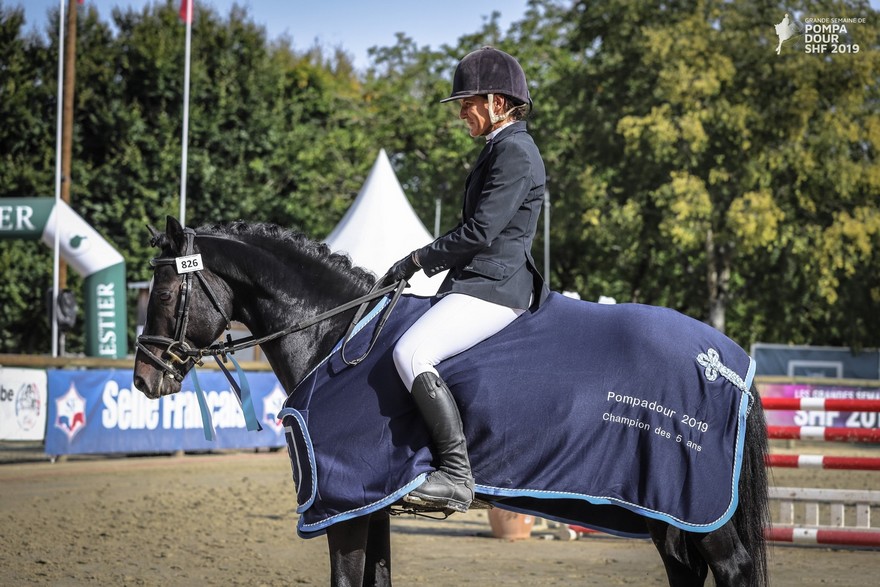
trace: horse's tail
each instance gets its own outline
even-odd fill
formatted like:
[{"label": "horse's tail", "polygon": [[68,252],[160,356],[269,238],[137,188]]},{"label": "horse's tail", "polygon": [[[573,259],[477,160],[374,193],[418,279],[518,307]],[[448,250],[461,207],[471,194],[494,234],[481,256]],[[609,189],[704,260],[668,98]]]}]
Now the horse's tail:
[{"label": "horse's tail", "polygon": [[768,585],[768,577],[766,543],[764,532],[770,521],[770,514],[768,492],[768,477],[765,459],[768,449],[766,421],[757,388],[753,385],[751,391],[752,401],[747,418],[745,443],[742,468],[739,484],[739,505],[733,519],[740,539],[752,559],[754,575],[752,585],[762,587]]}]

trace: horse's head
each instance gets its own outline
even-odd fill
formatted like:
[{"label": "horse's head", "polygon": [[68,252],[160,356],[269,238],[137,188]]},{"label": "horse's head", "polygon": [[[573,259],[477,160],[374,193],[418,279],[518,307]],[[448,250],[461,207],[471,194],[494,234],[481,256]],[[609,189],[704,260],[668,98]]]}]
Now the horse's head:
[{"label": "horse's head", "polygon": [[151,227],[151,244],[161,249],[160,254],[150,261],[154,271],[143,333],[138,337],[133,380],[135,387],[152,399],[180,391],[182,380],[191,368],[201,360],[199,350],[208,347],[228,326],[231,309],[231,294],[221,281],[212,277],[200,259],[194,231],[183,228],[177,220],[168,216],[164,234]]}]

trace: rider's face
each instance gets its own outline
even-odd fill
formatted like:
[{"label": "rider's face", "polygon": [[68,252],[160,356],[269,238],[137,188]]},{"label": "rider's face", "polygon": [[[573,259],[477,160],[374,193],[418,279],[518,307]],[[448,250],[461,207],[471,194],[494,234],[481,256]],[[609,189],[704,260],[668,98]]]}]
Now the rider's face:
[{"label": "rider's face", "polygon": [[474,96],[465,98],[460,101],[460,108],[459,117],[467,122],[469,132],[471,137],[476,137],[488,134],[491,130],[492,124],[490,120],[488,106],[488,99],[484,96]]}]

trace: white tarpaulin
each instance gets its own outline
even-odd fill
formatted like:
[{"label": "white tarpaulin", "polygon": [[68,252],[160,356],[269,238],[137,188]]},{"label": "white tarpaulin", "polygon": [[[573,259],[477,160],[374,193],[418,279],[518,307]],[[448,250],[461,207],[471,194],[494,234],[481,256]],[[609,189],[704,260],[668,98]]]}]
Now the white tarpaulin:
[{"label": "white tarpaulin", "polygon": [[[415,249],[431,242],[433,238],[416,214],[406,197],[383,148],[379,153],[372,169],[355,201],[325,241],[332,251],[348,253],[354,264],[368,269],[381,276],[398,260]],[[411,286],[406,292],[427,296],[435,294],[445,276],[445,272],[428,279],[422,271],[410,280]]]}]

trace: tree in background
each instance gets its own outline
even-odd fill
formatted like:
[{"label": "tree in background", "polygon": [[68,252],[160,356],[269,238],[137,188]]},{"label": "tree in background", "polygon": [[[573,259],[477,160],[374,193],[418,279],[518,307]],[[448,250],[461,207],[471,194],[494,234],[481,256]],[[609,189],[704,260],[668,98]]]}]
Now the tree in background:
[{"label": "tree in background", "polygon": [[[319,50],[297,56],[283,40],[270,45],[262,28],[252,23],[243,9],[235,8],[225,20],[209,9],[200,7],[197,12],[198,35],[193,35],[187,192],[187,223],[194,225],[246,218],[300,228],[313,235],[329,232],[368,167],[364,155],[368,145],[362,131],[350,124],[361,91],[344,55],[325,61]],[[100,202],[108,212],[107,217],[93,218],[99,226],[127,211],[130,223],[121,230],[127,240],[119,245],[140,260],[131,270],[145,277],[150,269],[141,261],[150,255],[144,224],[164,222],[165,214],[177,215],[180,168],[184,52],[181,25],[171,2],[147,7],[140,14],[132,10],[113,12],[118,32],[113,50],[104,52],[116,56],[111,66],[115,80],[115,94],[106,97],[129,117],[114,135],[100,128],[102,136],[111,138],[117,155],[104,161],[97,173],[102,179],[99,192],[90,181],[81,187],[91,195],[82,202],[86,210]],[[83,153],[87,166],[90,154]]]},{"label": "tree in background", "polygon": [[[596,300],[599,295],[672,307],[721,328],[743,344],[757,341],[863,346],[880,346],[880,207],[878,203],[878,19],[866,2],[824,2],[805,5],[804,15],[867,17],[865,23],[852,25],[846,41],[860,44],[859,54],[805,54],[802,39],[789,40],[777,56],[774,28],[788,9],[753,1],[690,0],[658,4],[613,0],[576,1],[532,0],[523,19],[501,32],[496,14],[454,46],[420,47],[402,33],[394,46],[373,48],[370,69],[357,73],[343,49],[294,51],[286,39],[270,41],[243,9],[234,8],[226,18],[197,3],[193,50],[187,194],[187,224],[247,219],[299,228],[318,239],[329,233],[356,197],[380,148],[386,149],[407,195],[429,228],[438,196],[444,202],[441,231],[456,223],[464,179],[481,145],[467,134],[453,104],[438,104],[448,93],[455,64],[467,53],[489,43],[518,57],[526,72],[535,104],[530,127],[546,161],[552,210],[550,285]],[[79,8],[72,203],[78,212],[123,252],[131,282],[149,278],[147,226],[178,212],[184,38],[175,0],[112,12],[112,27],[87,3]],[[6,9],[0,4],[0,196],[52,195],[57,61],[56,31],[24,36],[21,9]],[[51,253],[39,243],[0,241],[1,287],[0,352],[46,352],[49,333],[43,294],[51,283]],[[70,335],[67,347],[76,353],[83,343]]]},{"label": "tree in background", "polygon": [[[21,8],[8,8],[0,5],[0,121],[0,194],[7,196],[52,195],[54,188],[55,142],[46,138],[55,136],[56,104],[54,92],[57,87],[57,45],[43,44],[37,35],[23,36],[24,16]],[[42,243],[30,241],[0,241],[0,267],[4,276],[0,283],[0,304],[3,308],[0,319],[0,350],[7,352],[33,352],[49,348],[50,331],[44,295],[52,283],[52,263]]]},{"label": "tree in background", "polygon": [[[344,52],[327,59],[319,48],[297,55],[284,40],[268,43],[264,32],[238,7],[224,20],[209,8],[198,6],[193,41],[187,193],[188,224],[246,219],[299,228],[318,238],[328,233],[356,195],[375,156],[364,124],[357,124],[362,102],[361,84]],[[114,33],[92,5],[79,7],[75,117],[72,198],[75,209],[117,247],[126,259],[128,281],[142,281],[150,278],[147,224],[163,224],[165,214],[177,215],[180,174],[184,41],[176,4],[169,0],[141,9],[115,9],[112,15]],[[24,36],[21,10],[7,10],[0,3],[0,29],[4,77],[2,113],[12,123],[0,129],[2,196],[51,195],[54,183],[54,132],[57,61],[56,34]],[[39,243],[0,241],[5,278],[0,290],[7,311],[0,321],[0,352],[35,352],[48,347],[49,331],[43,294],[52,282],[51,253]],[[66,346],[73,352],[82,349],[82,340],[71,335]],[[78,276],[70,275],[70,288],[79,292]]]},{"label": "tree in background", "polygon": [[433,228],[436,202],[440,198],[442,208],[441,233],[455,225],[460,218],[461,197],[465,179],[482,146],[480,138],[470,138],[464,122],[459,119],[459,106],[457,102],[440,104],[451,92],[451,78],[458,61],[468,53],[484,45],[497,44],[500,34],[498,23],[499,15],[495,12],[480,30],[459,40],[456,46],[445,45],[436,50],[426,47],[419,47],[406,35],[398,33],[396,46],[371,48],[372,65],[367,73],[365,89],[365,117],[371,122],[370,133],[375,143],[386,149],[407,196],[426,227]]},{"label": "tree in background", "polygon": [[[695,1],[658,5],[606,0],[574,4],[568,49],[576,61],[567,63],[549,92],[561,100],[560,132],[566,139],[557,164],[568,171],[561,204],[570,215],[553,236],[566,244],[554,267],[563,287],[574,287],[594,298],[604,293],[623,299],[670,306],[709,322],[742,341],[779,340],[802,343],[877,343],[876,277],[856,284],[852,277],[878,265],[875,122],[877,114],[877,19],[854,27],[863,52],[856,55],[809,55],[793,42],[777,57],[772,24],[780,20],[785,10],[762,3]],[[805,7],[805,14],[868,16],[871,12],[866,3],[839,2]],[[840,318],[855,315],[837,305],[842,293],[862,309],[855,323],[844,324]]]}]

